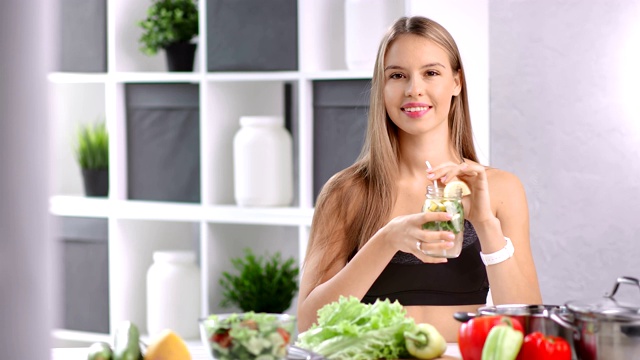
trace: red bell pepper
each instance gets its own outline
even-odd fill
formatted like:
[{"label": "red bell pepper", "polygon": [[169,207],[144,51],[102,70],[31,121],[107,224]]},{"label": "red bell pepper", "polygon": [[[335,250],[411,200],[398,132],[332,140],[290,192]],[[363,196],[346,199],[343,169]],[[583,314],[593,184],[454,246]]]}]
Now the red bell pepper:
[{"label": "red bell pepper", "polygon": [[[476,317],[462,324],[459,330],[458,337],[458,343],[461,355],[464,360],[481,360],[482,356],[483,347],[490,330],[495,326],[503,323],[502,318],[506,316],[495,315],[493,316],[482,316]],[[523,326],[517,319],[510,317],[514,329],[523,332]]]},{"label": "red bell pepper", "polygon": [[547,336],[540,332],[534,332],[525,336],[523,345],[517,358],[517,360],[535,360],[539,359],[552,360],[571,360],[571,348],[568,342],[563,338],[555,336]]}]

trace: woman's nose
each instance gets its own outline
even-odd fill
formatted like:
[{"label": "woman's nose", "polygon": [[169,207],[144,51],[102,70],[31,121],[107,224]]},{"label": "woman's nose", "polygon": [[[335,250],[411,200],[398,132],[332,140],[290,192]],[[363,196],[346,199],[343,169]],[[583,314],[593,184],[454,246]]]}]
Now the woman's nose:
[{"label": "woman's nose", "polygon": [[413,77],[407,81],[407,84],[405,92],[405,96],[410,97],[418,97],[424,94],[424,82],[418,77]]}]

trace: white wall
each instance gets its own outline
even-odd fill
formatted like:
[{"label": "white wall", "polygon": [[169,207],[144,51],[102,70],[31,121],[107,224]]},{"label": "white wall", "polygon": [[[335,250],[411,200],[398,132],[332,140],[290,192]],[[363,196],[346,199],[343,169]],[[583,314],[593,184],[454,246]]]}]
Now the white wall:
[{"label": "white wall", "polygon": [[[640,74],[640,2],[624,0],[599,1],[543,0],[495,0],[490,2],[491,146],[492,165],[518,174],[527,189],[531,214],[531,240],[545,303],[563,303],[569,300],[599,297],[610,290],[616,278],[623,275],[640,277]],[[626,289],[637,298],[637,289]]]},{"label": "white wall", "polygon": [[0,117],[0,348],[2,360],[43,359],[49,358],[50,331],[57,302],[53,294],[56,278],[53,270],[54,248],[48,230],[49,164],[49,118],[47,82],[46,76],[51,68],[54,28],[52,22],[56,2],[48,0],[3,0],[0,4]]}]

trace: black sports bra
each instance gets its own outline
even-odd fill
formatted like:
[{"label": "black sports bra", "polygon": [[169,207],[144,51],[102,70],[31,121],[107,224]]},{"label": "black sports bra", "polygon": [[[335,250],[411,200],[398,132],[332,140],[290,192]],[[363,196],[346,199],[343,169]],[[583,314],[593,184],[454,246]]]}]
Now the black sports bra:
[{"label": "black sports bra", "polygon": [[435,264],[424,263],[412,254],[401,252],[397,252],[363,298],[361,302],[372,303],[379,299],[397,300],[403,305],[462,305],[485,304],[489,288],[488,280],[485,267],[479,255],[480,247],[476,231],[471,223],[465,219],[465,231],[462,251],[460,256],[445,263]]}]

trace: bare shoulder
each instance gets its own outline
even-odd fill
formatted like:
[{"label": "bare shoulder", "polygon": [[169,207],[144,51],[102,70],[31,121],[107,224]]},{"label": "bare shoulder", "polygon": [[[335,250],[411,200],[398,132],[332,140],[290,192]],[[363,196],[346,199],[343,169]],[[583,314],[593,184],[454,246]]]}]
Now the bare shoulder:
[{"label": "bare shoulder", "polygon": [[514,189],[519,187],[522,188],[522,183],[518,177],[514,174],[510,172],[497,168],[487,167],[486,170],[487,178],[490,186],[492,187],[496,186],[501,188]]},{"label": "bare shoulder", "polygon": [[492,200],[492,204],[496,205],[498,209],[505,205],[510,206],[517,206],[526,205],[526,196],[524,187],[519,177],[512,173],[507,171],[495,168],[487,168],[486,171],[490,194]]}]

